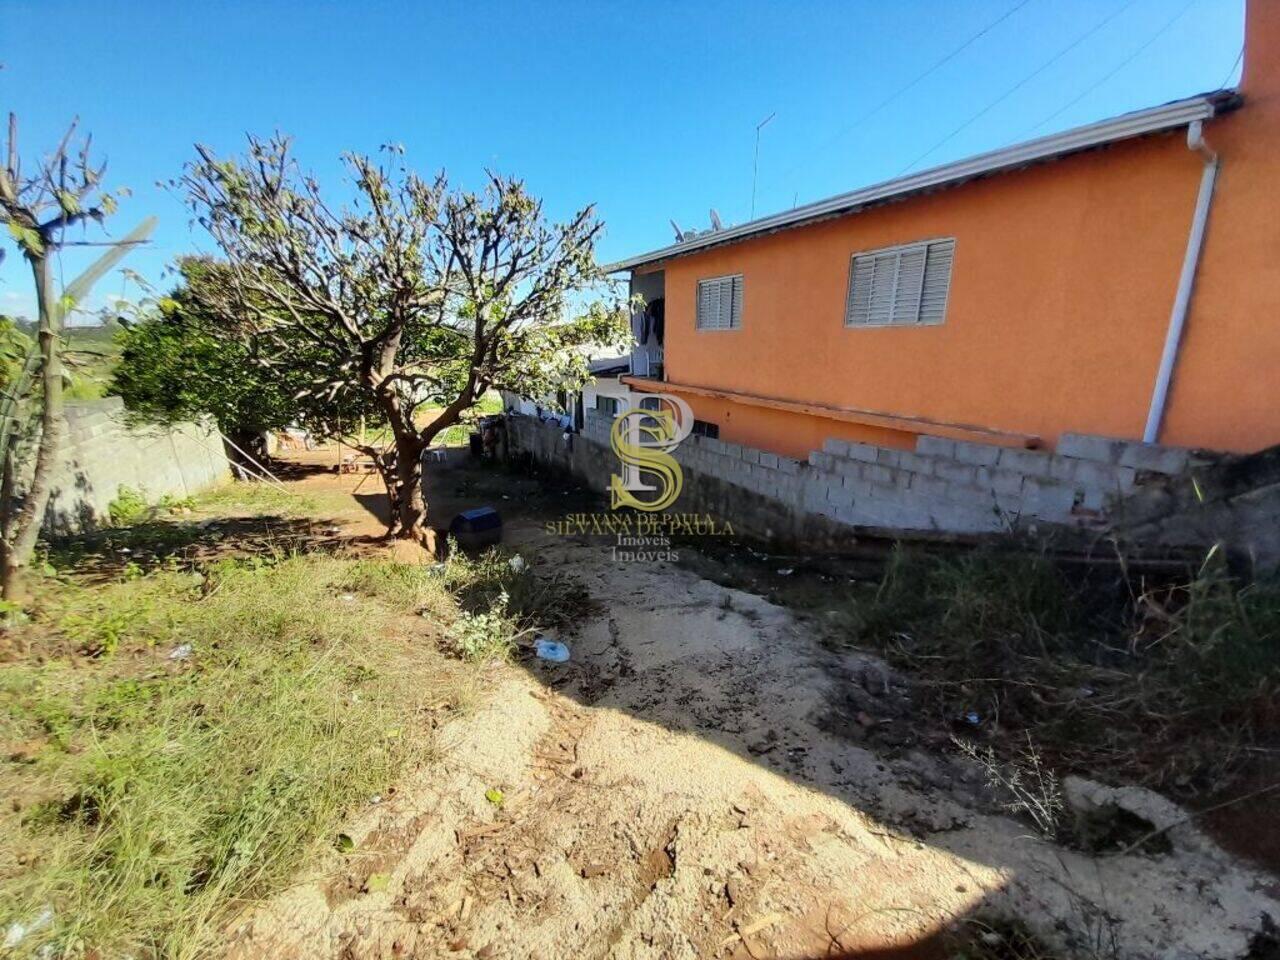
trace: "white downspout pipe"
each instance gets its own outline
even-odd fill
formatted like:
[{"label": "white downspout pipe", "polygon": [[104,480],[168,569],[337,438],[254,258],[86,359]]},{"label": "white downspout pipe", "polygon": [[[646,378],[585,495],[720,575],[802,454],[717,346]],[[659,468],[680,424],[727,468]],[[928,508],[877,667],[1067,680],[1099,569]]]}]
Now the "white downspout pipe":
[{"label": "white downspout pipe", "polygon": [[1175,299],[1171,314],[1160,365],[1154,387],[1143,438],[1144,443],[1156,443],[1159,437],[1173,373],[1177,363],[1181,340],[1195,280],[1219,166],[1219,157],[1207,144],[1203,135],[1202,122],[1197,120],[1188,125],[1187,147],[1204,157],[1204,166]]}]

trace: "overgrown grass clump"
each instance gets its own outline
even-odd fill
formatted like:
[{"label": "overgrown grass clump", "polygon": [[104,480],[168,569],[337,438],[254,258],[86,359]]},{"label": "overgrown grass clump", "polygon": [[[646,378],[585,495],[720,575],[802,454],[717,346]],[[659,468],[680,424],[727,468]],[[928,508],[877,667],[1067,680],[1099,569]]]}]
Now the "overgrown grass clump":
[{"label": "overgrown grass clump", "polygon": [[448,561],[437,568],[437,573],[449,594],[461,607],[461,615],[450,628],[449,635],[454,650],[466,660],[504,659],[510,657],[521,639],[530,639],[540,631],[562,629],[572,625],[593,611],[596,606],[580,582],[563,572],[535,574],[523,557],[498,548],[489,549],[476,557],[471,557],[456,549],[451,549]]},{"label": "overgrown grass clump", "polygon": [[1002,729],[1030,737],[1073,768],[1124,774],[1151,784],[1210,789],[1253,748],[1274,742],[1280,734],[1280,579],[1248,582],[1235,578],[1217,554],[1187,573],[1140,578],[1120,565],[1073,566],[1042,553],[982,549],[955,553],[897,547],[878,583],[855,590],[839,612],[839,640],[880,649],[919,679],[925,701],[942,719],[979,730]]},{"label": "overgrown grass clump", "polygon": [[48,587],[32,630],[58,655],[0,664],[0,737],[9,747],[0,770],[0,930],[31,921],[52,907],[52,921],[22,938],[17,955],[187,957],[203,954],[237,906],[273,890],[333,839],[344,814],[381,792],[431,745],[421,708],[462,696],[466,675],[422,636],[418,609],[447,606],[443,584],[419,569],[388,562],[314,554],[226,559],[195,569],[172,563],[104,584],[65,582]]}]

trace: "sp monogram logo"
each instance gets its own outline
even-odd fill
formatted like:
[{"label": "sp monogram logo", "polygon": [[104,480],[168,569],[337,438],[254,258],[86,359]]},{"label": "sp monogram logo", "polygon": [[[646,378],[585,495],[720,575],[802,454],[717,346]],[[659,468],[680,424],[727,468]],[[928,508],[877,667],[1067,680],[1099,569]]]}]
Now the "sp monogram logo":
[{"label": "sp monogram logo", "polygon": [[646,512],[664,511],[677,501],[682,488],[683,476],[680,465],[670,454],[692,431],[693,413],[683,398],[666,394],[648,394],[659,401],[658,409],[630,408],[620,413],[613,422],[610,434],[611,445],[622,464],[621,475],[613,474],[610,485],[612,508],[627,507]]}]

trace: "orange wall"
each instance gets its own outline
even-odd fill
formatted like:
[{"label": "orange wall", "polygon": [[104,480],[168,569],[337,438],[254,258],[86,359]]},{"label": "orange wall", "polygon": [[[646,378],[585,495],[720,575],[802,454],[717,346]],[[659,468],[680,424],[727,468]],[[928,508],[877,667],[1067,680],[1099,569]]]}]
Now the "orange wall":
[{"label": "orange wall", "polygon": [[1280,0],[1249,0],[1247,11],[1245,72],[1241,86],[1245,107],[1206,126],[1206,141],[1220,156],[1220,171],[1201,261],[1161,439],[1169,443],[1250,451],[1280,442]]},{"label": "orange wall", "polygon": [[[1202,166],[1180,131],[1115,145],[852,215],[664,262],[666,303],[666,376],[669,381],[773,398],[963,423],[1039,436],[1050,446],[1063,431],[1141,438],[1180,271]],[[1280,419],[1275,409],[1280,382],[1280,33],[1280,0],[1250,4],[1250,60],[1256,59],[1253,35],[1264,31],[1271,50],[1268,83],[1255,82],[1256,64],[1247,67],[1245,108],[1207,126],[1207,136],[1225,157],[1200,277],[1163,441],[1249,450],[1280,441]],[[842,325],[851,255],[861,251],[947,235],[957,238],[946,322],[938,327],[849,329]],[[879,439],[871,428],[691,396],[694,412],[721,425],[721,437],[799,456],[831,435]],[[742,327],[732,331],[695,331],[694,306],[697,280],[732,273],[745,276]]]},{"label": "orange wall", "polygon": [[805,414],[751,406],[715,398],[686,394],[685,398],[697,418],[718,425],[720,439],[774,452],[804,460],[812,450],[821,450],[826,439],[836,438],[874,443],[883,446],[912,449],[916,438],[914,434],[874,426],[845,423]]}]

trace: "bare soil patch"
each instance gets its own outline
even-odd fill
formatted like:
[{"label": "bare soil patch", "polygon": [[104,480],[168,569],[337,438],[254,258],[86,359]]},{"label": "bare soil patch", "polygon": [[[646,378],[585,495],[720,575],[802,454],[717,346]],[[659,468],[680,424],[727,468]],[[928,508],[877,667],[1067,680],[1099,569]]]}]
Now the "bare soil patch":
[{"label": "bare soil patch", "polygon": [[[950,750],[951,724],[921,717],[911,681],[874,655],[825,647],[811,617],[669,563],[618,564],[606,543],[552,534],[545,520],[593,504],[570,486],[465,466],[432,471],[427,496],[438,517],[463,507],[494,504],[507,519],[506,541],[541,577],[573,576],[599,608],[558,635],[573,649],[569,664],[550,664],[523,653],[515,664],[487,667],[480,703],[440,726],[438,760],[352,820],[353,850],[247,913],[228,933],[232,957],[406,957],[814,958],[954,955],[958,939],[992,948],[969,956],[1038,956],[1018,936],[1064,956],[1243,958],[1261,940],[1266,917],[1280,915],[1271,875],[1234,859],[1162,797],[1137,787],[1104,798],[1153,822],[1168,818],[1168,851],[1097,855],[1039,839],[1027,821],[1009,815],[981,767]],[[1085,780],[1081,795],[1099,795]]]}]

